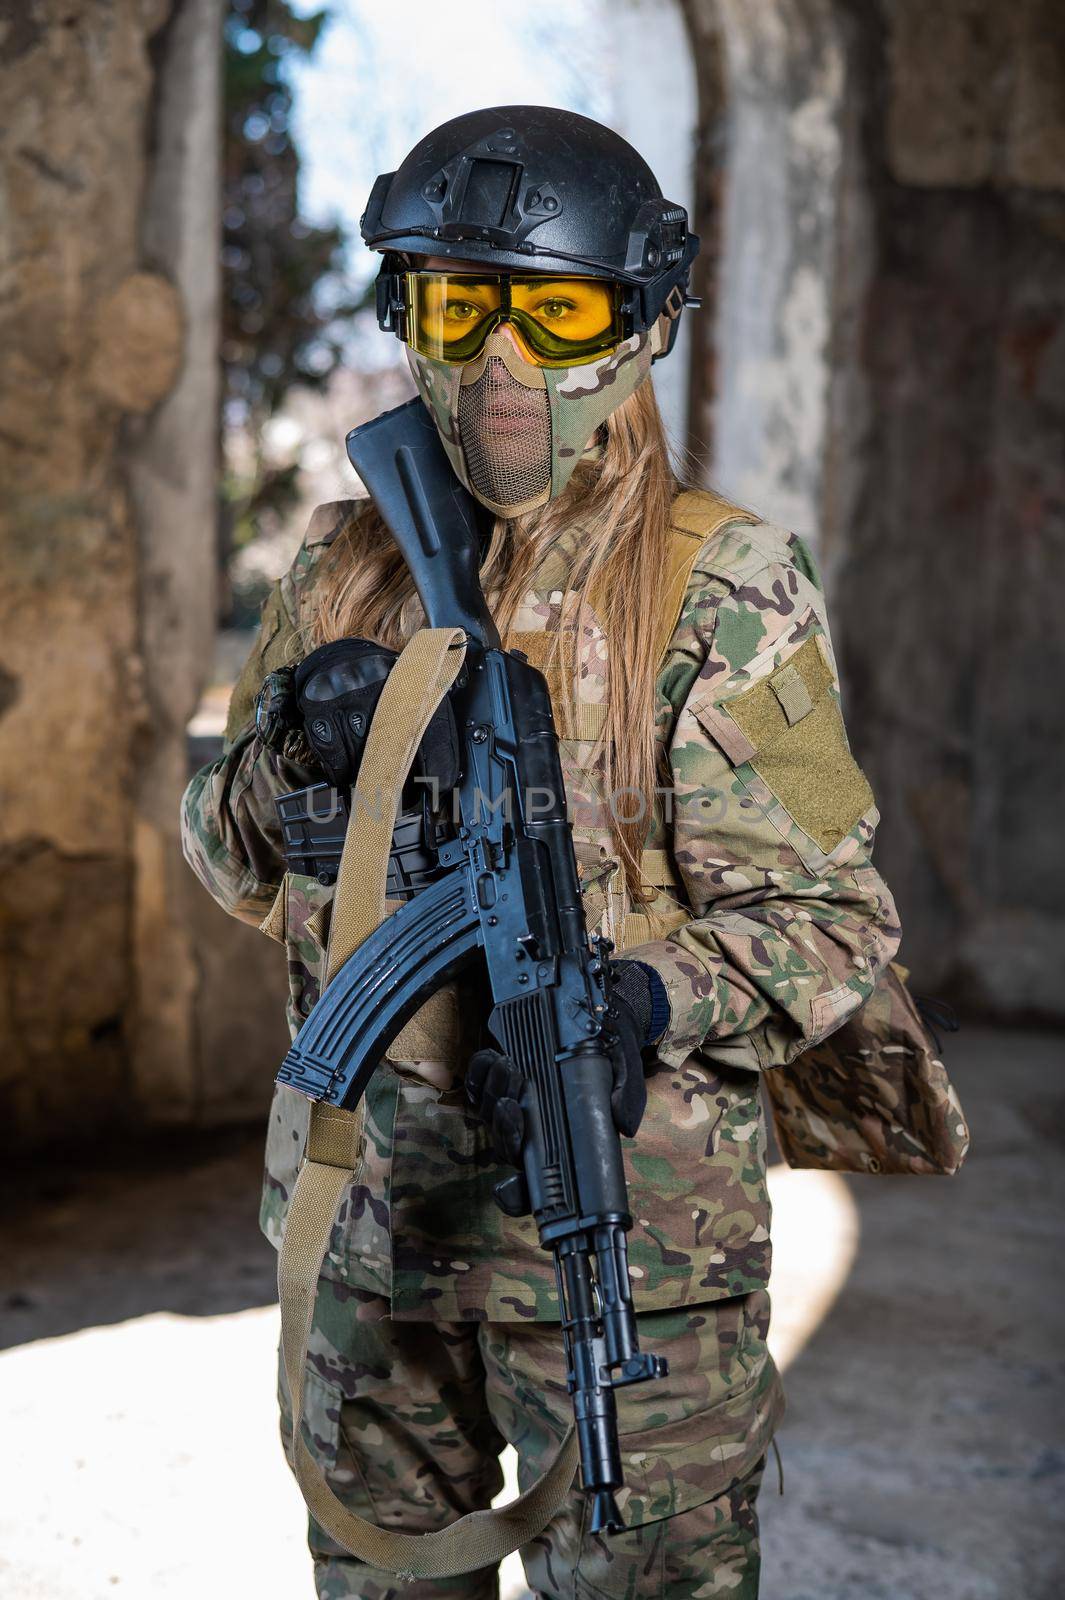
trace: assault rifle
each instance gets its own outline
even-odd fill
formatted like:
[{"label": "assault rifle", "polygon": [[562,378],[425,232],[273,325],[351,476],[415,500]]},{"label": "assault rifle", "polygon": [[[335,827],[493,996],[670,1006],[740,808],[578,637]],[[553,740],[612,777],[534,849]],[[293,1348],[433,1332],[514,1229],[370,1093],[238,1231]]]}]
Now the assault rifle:
[{"label": "assault rifle", "polygon": [[436,875],[362,942],[324,991],[286,1056],[277,1080],[317,1100],[353,1110],[393,1036],[429,995],[474,960],[485,961],[493,1000],[488,1029],[523,1074],[524,1169],[496,1186],[497,1201],[511,1216],[533,1211],[541,1247],[553,1254],[584,1491],[590,1500],[591,1530],[615,1532],[622,1526],[614,1491],[623,1484],[614,1389],[666,1374],[667,1361],[639,1350],[627,1263],[626,1232],[631,1228],[620,1140],[611,1111],[612,1069],[603,1030],[609,999],[609,940],[589,941],[565,801],[564,787],[547,681],[518,651],[504,652],[479,583],[479,537],[473,500],[457,481],[422,402],[416,399],[351,432],[347,452],[409,565],[429,626],[464,628],[468,654],[451,694],[464,748],[455,837],[439,848]]}]

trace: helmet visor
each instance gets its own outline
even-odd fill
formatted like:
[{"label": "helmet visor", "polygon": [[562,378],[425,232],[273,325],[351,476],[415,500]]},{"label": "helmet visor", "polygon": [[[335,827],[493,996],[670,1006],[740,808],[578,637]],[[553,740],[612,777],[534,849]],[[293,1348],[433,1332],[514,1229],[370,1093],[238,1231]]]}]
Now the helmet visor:
[{"label": "helmet visor", "polygon": [[544,367],[562,367],[589,362],[618,346],[623,337],[619,286],[612,282],[588,277],[505,274],[476,275],[425,271],[404,274],[405,338],[412,349],[432,359],[461,365],[477,356],[493,329],[504,321],[513,325],[531,361]]}]

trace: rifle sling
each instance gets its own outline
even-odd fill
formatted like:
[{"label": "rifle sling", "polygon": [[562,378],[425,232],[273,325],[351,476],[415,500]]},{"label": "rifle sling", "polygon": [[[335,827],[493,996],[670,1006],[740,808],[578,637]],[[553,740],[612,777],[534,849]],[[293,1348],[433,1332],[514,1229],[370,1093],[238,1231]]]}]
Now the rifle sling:
[{"label": "rifle sling", "polygon": [[[446,1577],[493,1565],[543,1531],[569,1492],[579,1460],[575,1430],[568,1431],[550,1468],[524,1493],[504,1508],[474,1511],[441,1530],[413,1535],[382,1528],[350,1511],[335,1494],[304,1441],[302,1427],[304,1379],[319,1280],[337,1211],[359,1168],[364,1115],[361,1104],[353,1113],[319,1102],[312,1105],[307,1149],[289,1205],[278,1270],[282,1355],[292,1406],[291,1464],[311,1515],[339,1545],[367,1565],[411,1579]],[[360,943],[384,919],[387,860],[402,787],[430,718],[457,675],[465,655],[461,629],[424,629],[412,637],[387,679],[368,734],[338,874],[325,965],[325,982],[329,983]]]}]

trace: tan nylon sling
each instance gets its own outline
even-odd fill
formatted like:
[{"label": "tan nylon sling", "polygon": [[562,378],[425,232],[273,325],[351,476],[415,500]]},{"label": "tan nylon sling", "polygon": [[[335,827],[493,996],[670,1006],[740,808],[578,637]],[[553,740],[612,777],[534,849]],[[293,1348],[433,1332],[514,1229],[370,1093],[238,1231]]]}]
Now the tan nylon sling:
[{"label": "tan nylon sling", "polygon": [[[676,497],[671,510],[671,536],[667,550],[662,595],[658,610],[655,658],[661,665],[681,614],[694,567],[708,539],[730,522],[757,522],[757,516],[706,490],[686,490]],[[658,912],[653,920],[645,913],[630,910],[624,915],[618,945],[623,950],[667,934],[691,919],[688,909],[679,906],[675,911]],[[681,887],[668,851],[653,847],[643,850],[640,863],[641,875],[648,886],[676,891]],[[551,633],[522,633],[519,644],[536,664],[550,659],[554,674],[548,680],[554,696],[568,700],[563,691],[561,664],[551,649]],[[572,737],[594,739],[602,735],[606,718],[606,705],[578,703],[568,715],[566,730]],[[594,587],[590,599],[593,612],[600,612]]]},{"label": "tan nylon sling", "polygon": [[[316,1103],[311,1111],[307,1150],[290,1202],[278,1270],[283,1359],[293,1410],[291,1463],[310,1513],[335,1541],[367,1565],[411,1579],[453,1576],[492,1566],[542,1531],[568,1493],[578,1464],[578,1443],[571,1427],[552,1465],[526,1492],[505,1507],[472,1512],[444,1529],[416,1536],[382,1528],[350,1511],[337,1497],[304,1442],[301,1429],[308,1346],[319,1279],[337,1211],[358,1167],[363,1121],[362,1105],[353,1113]],[[325,965],[325,983],[330,982],[359,944],[383,920],[389,849],[402,787],[431,715],[456,677],[465,655],[463,630],[424,629],[411,638],[384,684],[367,739],[336,884]]]},{"label": "tan nylon sling", "polygon": [[732,521],[755,523],[758,519],[756,515],[707,491],[690,489],[677,496],[671,509],[671,538],[667,561],[667,578],[659,613],[659,629],[656,641],[656,657],[661,664],[680,617],[695,564],[707,540]]},{"label": "tan nylon sling", "polygon": [[[291,1464],[311,1515],[340,1546],[367,1565],[411,1580],[459,1575],[497,1564],[544,1529],[568,1493],[578,1466],[578,1442],[571,1426],[548,1470],[508,1506],[469,1513],[444,1529],[416,1536],[382,1528],[347,1509],[330,1487],[302,1438],[303,1393],[309,1341],[319,1279],[337,1211],[358,1167],[364,1112],[361,1104],[353,1114],[317,1102],[312,1106],[306,1154],[290,1201],[278,1269],[283,1361],[292,1404]],[[367,738],[336,883],[323,982],[328,984],[360,943],[384,919],[388,854],[402,787],[430,718],[457,675],[465,655],[462,629],[425,629],[411,637],[386,681]],[[675,501],[658,655],[663,656],[682,607],[692,569],[706,539],[729,520],[754,520],[750,514],[703,494],[683,494]],[[648,850],[644,859],[655,876],[673,878],[665,852]],[[635,922],[648,920],[630,912],[624,943],[637,943]]]},{"label": "tan nylon sling", "polygon": [[[655,647],[656,660],[662,663],[681,614],[694,567],[707,540],[727,524],[734,521],[752,523],[758,520],[755,515],[707,491],[684,491],[675,499],[671,512],[671,537],[667,560],[667,573],[658,619],[659,627]],[[623,920],[619,946],[623,951],[676,930],[691,919],[690,912],[680,905],[676,910],[656,914],[654,921],[644,912],[628,910]],[[678,889],[679,883],[667,851],[645,848],[641,858],[641,873],[651,887]]]}]

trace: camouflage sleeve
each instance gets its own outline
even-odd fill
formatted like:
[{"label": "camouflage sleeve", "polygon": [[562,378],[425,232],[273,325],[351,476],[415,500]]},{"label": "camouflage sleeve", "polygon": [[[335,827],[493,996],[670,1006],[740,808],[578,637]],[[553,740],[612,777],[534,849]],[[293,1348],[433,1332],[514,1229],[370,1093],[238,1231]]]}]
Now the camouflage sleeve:
[{"label": "camouflage sleeve", "polygon": [[752,1070],[783,1064],[834,1029],[870,996],[877,975],[897,949],[899,934],[892,897],[870,861],[877,812],[867,780],[850,753],[839,707],[838,683],[821,592],[801,566],[784,554],[732,584],[714,578],[689,595],[666,680],[681,684],[670,746],[672,855],[696,916],[679,930],[625,952],[656,967],[667,987],[672,1017],[657,1053],[672,1066],[696,1048],[725,1064]]},{"label": "camouflage sleeve", "polygon": [[319,507],[290,571],[274,587],[263,607],[260,631],[232,694],[221,758],[194,775],[182,800],[182,843],[185,857],[201,882],[227,912],[258,926],[270,909],[282,883],[284,868],[280,831],[274,803],[277,796],[314,782],[322,776],[267,749],[255,733],[254,716],[258,690],[268,672],[301,656],[298,627],[301,602],[310,594],[310,580],[321,554],[330,541],[340,507]]},{"label": "camouflage sleeve", "polygon": [[251,725],[243,729],[218,760],[199,771],[187,786],[182,803],[182,845],[186,860],[206,888],[226,911],[258,927],[277,897],[285,873],[281,839],[274,803],[277,796],[315,782],[321,776],[264,748]]}]

